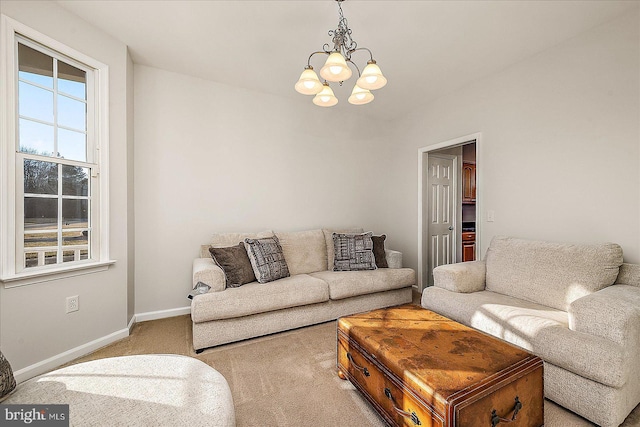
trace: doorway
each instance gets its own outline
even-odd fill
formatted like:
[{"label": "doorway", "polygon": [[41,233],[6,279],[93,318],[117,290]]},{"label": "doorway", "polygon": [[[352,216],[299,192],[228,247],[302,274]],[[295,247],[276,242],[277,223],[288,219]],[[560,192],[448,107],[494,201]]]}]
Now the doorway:
[{"label": "doorway", "polygon": [[418,285],[420,291],[433,284],[433,269],[440,265],[480,259],[480,198],[479,150],[481,134],[477,133],[423,148],[419,150],[419,242]]}]

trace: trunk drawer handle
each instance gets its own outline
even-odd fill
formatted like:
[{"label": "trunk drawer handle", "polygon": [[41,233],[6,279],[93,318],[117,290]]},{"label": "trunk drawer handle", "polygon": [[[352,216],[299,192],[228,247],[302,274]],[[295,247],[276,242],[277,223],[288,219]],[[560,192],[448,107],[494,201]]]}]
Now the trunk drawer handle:
[{"label": "trunk drawer handle", "polygon": [[385,395],[391,402],[394,409],[397,413],[403,417],[410,419],[415,425],[421,425],[421,422],[415,412],[412,411],[411,413],[405,411],[397,407],[395,400],[389,388],[385,388],[384,391]]},{"label": "trunk drawer handle", "polygon": [[360,371],[367,377],[371,376],[370,375],[370,373],[366,367],[361,367],[356,364],[352,357],[351,353],[347,352],[347,357],[348,359],[355,368]]},{"label": "trunk drawer handle", "polygon": [[[511,419],[509,419],[498,416],[495,409],[492,410],[491,415],[491,427],[494,427],[501,422],[508,423],[515,421],[518,413],[522,408],[522,404],[519,400],[519,396],[515,396],[515,402],[514,407],[512,411],[513,413]],[[510,416],[507,413],[506,417]]]}]

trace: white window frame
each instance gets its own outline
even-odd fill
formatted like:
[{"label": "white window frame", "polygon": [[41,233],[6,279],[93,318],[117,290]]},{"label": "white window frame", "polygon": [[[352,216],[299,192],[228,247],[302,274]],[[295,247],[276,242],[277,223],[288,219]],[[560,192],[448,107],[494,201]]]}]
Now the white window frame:
[{"label": "white window frame", "polygon": [[[3,30],[0,34],[0,83],[0,115],[0,148],[0,276],[0,280],[6,288],[31,284],[105,270],[115,262],[109,259],[109,166],[108,66],[73,49],[2,14],[0,18]],[[91,235],[89,260],[21,269],[24,256],[22,249],[23,243],[23,190],[17,186],[22,184],[22,176],[17,166],[22,157],[16,150],[17,121],[17,91],[16,36],[23,37],[86,66],[92,70],[94,82],[94,110],[88,108],[88,120],[93,122],[94,139],[95,143],[93,152],[88,154],[87,161],[94,164],[91,175]]]}]

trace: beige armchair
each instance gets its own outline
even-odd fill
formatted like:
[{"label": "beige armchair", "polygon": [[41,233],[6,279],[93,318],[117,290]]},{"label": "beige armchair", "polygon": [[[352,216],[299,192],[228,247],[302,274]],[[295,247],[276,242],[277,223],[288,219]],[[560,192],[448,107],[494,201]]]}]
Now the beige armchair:
[{"label": "beige armchair", "polygon": [[640,401],[640,264],[623,264],[622,249],[617,244],[581,245],[533,241],[496,236],[492,241],[485,260],[441,266],[434,270],[434,286],[423,290],[422,306],[519,346],[541,357],[544,361],[545,397],[600,425],[608,427],[618,426]]}]

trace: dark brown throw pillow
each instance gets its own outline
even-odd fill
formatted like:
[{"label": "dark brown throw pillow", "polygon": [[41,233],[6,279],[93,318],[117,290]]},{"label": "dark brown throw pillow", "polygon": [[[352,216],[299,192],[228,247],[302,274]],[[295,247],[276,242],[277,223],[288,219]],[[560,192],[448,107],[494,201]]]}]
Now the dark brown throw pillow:
[{"label": "dark brown throw pillow", "polygon": [[248,283],[256,281],[252,266],[243,243],[239,243],[237,246],[218,248],[208,248],[215,263],[223,270],[225,277],[226,287],[233,288],[241,286]]},{"label": "dark brown throw pillow", "polygon": [[373,251],[375,259],[376,266],[379,268],[388,268],[388,264],[386,258],[384,242],[386,238],[386,235],[382,235],[380,236],[372,236],[373,246]]}]

